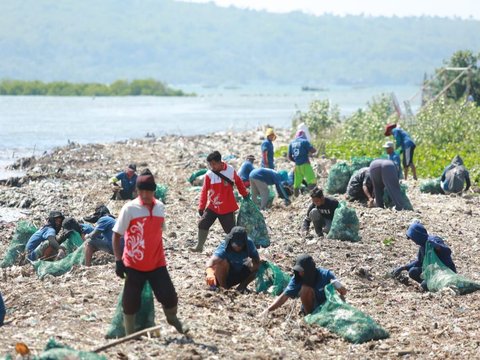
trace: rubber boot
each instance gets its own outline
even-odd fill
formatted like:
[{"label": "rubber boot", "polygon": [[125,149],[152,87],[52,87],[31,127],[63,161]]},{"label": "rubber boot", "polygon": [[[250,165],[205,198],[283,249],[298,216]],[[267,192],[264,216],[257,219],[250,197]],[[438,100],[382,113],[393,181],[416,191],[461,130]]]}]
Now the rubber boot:
[{"label": "rubber boot", "polygon": [[134,333],[135,331],[135,314],[130,314],[132,315],[127,314],[123,314],[124,321],[125,335],[127,336]]},{"label": "rubber boot", "polygon": [[168,323],[176,328],[177,331],[182,334],[186,334],[189,330],[189,327],[185,325],[178,319],[177,314],[177,306],[175,306],[171,308],[166,309],[168,308],[163,307],[164,313],[166,317]]},{"label": "rubber boot", "polygon": [[198,240],[197,244],[195,248],[191,248],[191,251],[196,252],[202,252],[203,250],[203,248],[208,236],[209,230],[201,229],[199,229],[198,232]]},{"label": "rubber boot", "polygon": [[298,188],[294,188],[294,197],[298,197],[300,193],[300,189]]}]

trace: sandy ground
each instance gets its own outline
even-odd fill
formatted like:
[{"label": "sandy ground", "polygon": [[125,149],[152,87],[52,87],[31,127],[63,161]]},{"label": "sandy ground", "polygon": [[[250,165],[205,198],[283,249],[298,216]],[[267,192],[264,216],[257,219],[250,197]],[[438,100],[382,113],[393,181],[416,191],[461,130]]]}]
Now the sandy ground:
[{"label": "sandy ground", "polygon": [[[168,267],[180,298],[179,315],[191,325],[191,337],[182,336],[166,324],[161,307],[157,306],[156,319],[158,324],[164,324],[159,337],[128,342],[104,351],[108,358],[131,359],[166,358],[194,359],[247,358],[273,359],[364,358],[480,358],[480,292],[458,297],[448,290],[437,293],[423,293],[415,283],[402,284],[385,276],[392,268],[416,257],[417,247],[405,238],[405,230],[413,218],[419,218],[430,232],[443,237],[453,250],[458,272],[480,282],[480,197],[474,194],[458,196],[420,194],[417,182],[409,182],[408,194],[415,210],[402,212],[379,208],[369,209],[353,203],[360,221],[362,242],[353,243],[324,239],[303,239],[299,230],[310,199],[306,195],[296,198],[288,208],[277,198],[265,217],[271,232],[272,246],[261,251],[261,257],[274,261],[288,272],[299,253],[311,253],[318,265],[333,270],[349,290],[347,301],[370,315],[391,333],[389,339],[354,346],[322,328],[306,325],[299,313],[300,302],[291,300],[267,318],[261,318],[260,314],[273,299],[265,294],[239,294],[235,290],[212,292],[204,284],[204,264],[224,235],[218,223],[214,225],[203,254],[191,254],[187,248],[195,243],[198,195],[186,181],[190,174],[205,165],[205,155],[216,148],[224,155],[234,154],[239,160],[230,162],[238,169],[243,158],[250,153],[259,154],[262,133],[256,131],[240,134],[226,133],[194,137],[165,137],[102,145],[69,145],[31,163],[20,187],[0,186],[0,254],[4,254],[15,227],[14,219],[21,217],[40,225],[50,209],[62,209],[65,214],[79,218],[91,213],[98,202],[105,202],[116,215],[124,203],[109,201],[110,193],[108,179],[128,163],[136,162],[140,169],[149,166],[159,182],[170,186],[166,204],[168,229],[164,235]],[[90,350],[107,342],[104,337],[114,311],[122,283],[115,275],[112,255],[97,255],[92,268],[80,267],[61,277],[39,280],[29,264],[0,270],[0,288],[8,308],[5,327],[0,328],[0,356],[12,352],[17,341],[25,342],[34,353],[40,353],[50,336],[79,350]],[[332,160],[315,159],[315,169],[323,185]],[[280,131],[275,147],[288,144],[289,131]],[[277,169],[289,169],[293,166],[285,159],[277,159]],[[32,204],[23,210],[18,207],[27,198]],[[392,245],[386,246],[382,241],[393,237]]]}]

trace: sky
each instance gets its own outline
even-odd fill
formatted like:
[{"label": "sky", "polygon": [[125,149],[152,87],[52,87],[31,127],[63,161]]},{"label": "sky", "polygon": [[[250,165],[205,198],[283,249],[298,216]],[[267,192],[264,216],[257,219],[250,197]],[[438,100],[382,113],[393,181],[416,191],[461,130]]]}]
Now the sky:
[{"label": "sky", "polygon": [[286,12],[298,10],[308,13],[318,15],[326,13],[331,13],[337,15],[359,15],[361,14],[375,16],[420,16],[425,15],[447,17],[459,17],[467,19],[471,17],[480,21],[480,1],[476,0],[458,0],[454,1],[448,0],[181,0],[185,1],[200,3],[205,2],[213,2],[221,6],[228,6],[233,5],[238,7],[275,12]]}]

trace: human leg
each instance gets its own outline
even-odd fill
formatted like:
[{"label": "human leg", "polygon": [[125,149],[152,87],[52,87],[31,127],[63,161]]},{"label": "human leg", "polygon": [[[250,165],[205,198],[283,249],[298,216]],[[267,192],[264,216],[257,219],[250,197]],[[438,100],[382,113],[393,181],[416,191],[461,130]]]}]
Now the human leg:
[{"label": "human leg", "polygon": [[319,209],[313,208],[308,215],[310,219],[314,226],[315,231],[317,235],[317,236],[321,236],[325,235],[323,233],[324,219],[318,210]]},{"label": "human leg", "polygon": [[299,194],[300,188],[302,184],[303,178],[303,170],[301,166],[297,165],[295,165],[294,174],[294,182],[293,186],[294,190],[294,196],[298,196]]},{"label": "human leg", "polygon": [[224,259],[215,265],[214,268],[215,275],[218,285],[223,288],[227,288],[227,279],[229,274],[230,268],[228,261]]},{"label": "human leg", "polygon": [[267,207],[268,202],[269,198],[269,191],[268,184],[265,183],[260,181],[257,185],[258,188],[260,193],[260,208],[261,210],[265,210]]},{"label": "human leg", "polygon": [[303,306],[304,314],[308,314],[312,313],[315,308],[315,293],[313,288],[305,285],[302,285],[300,292],[300,298]]},{"label": "human leg", "polygon": [[410,278],[414,280],[419,283],[423,283],[421,282],[423,281],[421,277],[422,269],[421,267],[414,267],[410,269],[408,273]]},{"label": "human leg", "polygon": [[126,272],[126,276],[123,294],[122,303],[124,315],[124,320],[125,332],[127,336],[135,332],[135,314],[139,311],[141,304],[141,294],[145,283],[147,279],[143,273],[127,267]]},{"label": "human leg", "polygon": [[370,166],[370,174],[372,182],[375,200],[375,206],[383,208],[384,206],[383,198],[384,192],[384,188],[385,186],[382,179],[382,160],[374,160]]},{"label": "human leg", "polygon": [[197,243],[196,247],[189,249],[195,252],[202,252],[203,248],[208,236],[209,229],[213,224],[217,218],[217,214],[210,209],[206,209],[198,224],[198,234]]},{"label": "human leg", "polygon": [[218,216],[219,221],[223,229],[226,234],[230,233],[231,229],[235,226],[235,214],[236,213],[232,212],[231,213],[223,214]]},{"label": "human leg", "polygon": [[251,179],[250,181],[250,185],[252,197],[253,202],[258,206],[260,206],[260,201],[258,198],[260,193],[258,185],[260,182],[259,180],[255,179]]},{"label": "human leg", "polygon": [[317,181],[316,176],[310,163],[309,163],[301,165],[304,167],[304,176],[308,185],[306,185],[310,188],[316,186]]},{"label": "human leg", "polygon": [[396,210],[404,210],[405,206],[401,192],[398,177],[397,171],[395,165],[391,162],[386,164],[382,168],[382,178],[389,195],[395,205]]}]

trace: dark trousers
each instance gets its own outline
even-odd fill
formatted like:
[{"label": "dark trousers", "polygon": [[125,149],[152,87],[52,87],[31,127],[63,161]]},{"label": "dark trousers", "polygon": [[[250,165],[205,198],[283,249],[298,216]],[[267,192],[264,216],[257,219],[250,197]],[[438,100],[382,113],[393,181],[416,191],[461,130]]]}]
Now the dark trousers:
[{"label": "dark trousers", "polygon": [[386,188],[390,197],[395,205],[396,210],[401,210],[405,209],[399,183],[397,167],[395,165],[392,161],[384,159],[377,159],[372,162],[370,166],[370,174],[373,185],[376,206],[384,208],[383,194]]},{"label": "dark trousers", "polygon": [[235,225],[235,213],[233,212],[225,214],[220,215],[211,210],[207,208],[204,213],[198,224],[199,229],[205,230],[209,230],[217,218],[219,221],[224,231],[228,234]]},{"label": "dark trousers", "polygon": [[421,285],[424,290],[428,290],[426,281],[421,278],[422,270],[422,268],[420,267],[414,267],[409,270],[409,277],[415,281],[421,284]]},{"label": "dark trousers", "polygon": [[136,313],[140,310],[141,302],[141,294],[146,281],[148,281],[157,300],[161,303],[164,308],[168,309],[177,306],[178,302],[178,298],[174,287],[166,267],[160,267],[160,268],[147,272],[140,271],[130,268],[126,268],[126,277],[122,302],[125,315],[132,315]]}]

